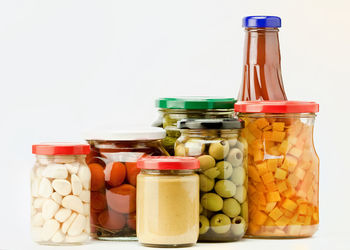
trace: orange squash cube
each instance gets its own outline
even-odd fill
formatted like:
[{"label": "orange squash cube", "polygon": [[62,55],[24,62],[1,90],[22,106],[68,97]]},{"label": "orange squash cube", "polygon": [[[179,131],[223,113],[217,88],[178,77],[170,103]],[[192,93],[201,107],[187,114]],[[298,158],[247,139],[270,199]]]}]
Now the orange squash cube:
[{"label": "orange squash cube", "polygon": [[253,181],[257,182],[261,182],[261,179],[259,174],[256,168],[254,167],[256,166],[250,165],[248,167],[248,177],[250,177]]},{"label": "orange squash cube", "polygon": [[274,183],[276,182],[272,182],[267,184],[266,183],[266,188],[268,192],[278,191],[278,188],[276,184]]},{"label": "orange squash cube", "polygon": [[280,145],[278,149],[280,153],[282,153],[284,155],[289,151],[292,146],[289,142],[288,144],[288,140],[283,140],[283,141]]},{"label": "orange squash cube", "polygon": [[305,171],[301,168],[299,168],[299,167],[295,169],[294,173],[301,181],[303,179],[305,175]]},{"label": "orange squash cube", "polygon": [[277,203],[278,202],[269,202],[266,204],[265,211],[266,213],[270,213],[275,207]]},{"label": "orange squash cube", "polygon": [[282,131],[280,132],[284,131],[285,125],[285,124],[284,122],[276,122],[272,123],[273,132],[274,131]]},{"label": "orange squash cube", "polygon": [[300,149],[296,147],[292,147],[294,148],[290,149],[289,154],[297,158],[299,158],[302,154],[303,151]]},{"label": "orange squash cube", "polygon": [[250,123],[248,126],[248,128],[252,135],[254,135],[255,138],[261,138],[262,134],[262,131],[259,129],[258,128],[256,124],[254,123]]},{"label": "orange squash cube", "polygon": [[270,125],[269,124],[269,123],[266,118],[260,118],[256,120],[255,120],[254,124],[255,123],[259,129],[262,129]]},{"label": "orange squash cube", "polygon": [[290,174],[288,177],[288,181],[290,185],[294,188],[297,187],[298,183],[299,183],[300,179],[293,174]]},{"label": "orange squash cube", "polygon": [[268,217],[266,214],[260,211],[258,211],[253,215],[253,219],[252,217],[254,223],[258,225],[263,225]]},{"label": "orange squash cube", "polygon": [[275,220],[276,225],[279,226],[285,226],[289,224],[290,218],[289,218],[285,216],[281,216],[276,222]]},{"label": "orange squash cube", "polygon": [[288,189],[287,185],[285,181],[284,181],[277,183],[277,187],[279,192],[282,193]]},{"label": "orange squash cube", "polygon": [[298,161],[295,157],[288,155],[287,155],[284,160],[281,168],[282,168],[290,172],[293,172],[298,163]]},{"label": "orange squash cube", "polygon": [[264,152],[261,150],[256,150],[254,153],[254,162],[259,162],[264,160]]},{"label": "orange squash cube", "polygon": [[275,176],[276,179],[283,180],[285,179],[288,173],[286,173],[288,172],[280,168],[277,168],[274,176]]},{"label": "orange squash cube", "polygon": [[286,209],[287,209],[287,210],[292,212],[296,209],[298,205],[293,201],[289,199],[287,199],[283,202],[282,207]]},{"label": "orange squash cube", "polygon": [[282,142],[284,140],[286,133],[284,132],[276,131],[272,131],[272,135],[271,140],[277,142]]},{"label": "orange squash cube", "polygon": [[256,164],[256,167],[258,171],[259,175],[262,175],[268,172],[267,162],[265,160],[264,162]]},{"label": "orange squash cube", "polygon": [[283,214],[283,212],[277,207],[276,207],[269,213],[269,217],[270,217],[275,221],[279,219]]},{"label": "orange squash cube", "polygon": [[265,185],[270,184],[268,183],[274,182],[274,177],[272,173],[270,172],[268,172],[263,175],[262,176],[263,181]]},{"label": "orange squash cube", "polygon": [[306,215],[307,213],[307,207],[309,207],[305,204],[300,204],[298,208],[298,213],[301,215]]},{"label": "orange squash cube", "polygon": [[267,141],[271,141],[272,139],[272,133],[274,132],[270,131],[264,131],[263,134],[263,139]]},{"label": "orange squash cube", "polygon": [[267,202],[276,202],[281,200],[281,199],[280,195],[278,191],[274,191],[276,192],[268,192],[267,195]]},{"label": "orange squash cube", "polygon": [[267,167],[269,171],[274,172],[276,171],[278,164],[278,159],[267,159]]}]

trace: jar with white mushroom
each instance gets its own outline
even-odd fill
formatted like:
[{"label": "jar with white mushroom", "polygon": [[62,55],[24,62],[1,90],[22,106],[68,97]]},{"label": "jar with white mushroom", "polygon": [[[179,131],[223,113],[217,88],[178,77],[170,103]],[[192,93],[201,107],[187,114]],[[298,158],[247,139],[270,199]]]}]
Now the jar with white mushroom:
[{"label": "jar with white mushroom", "polygon": [[90,229],[90,186],[91,176],[90,171],[85,162],[86,155],[90,152],[90,148],[88,144],[58,143],[45,143],[32,145],[32,153],[36,155],[36,160],[31,172],[31,232],[33,241],[41,244],[56,245],[63,245],[80,244],[85,242],[89,239]]}]

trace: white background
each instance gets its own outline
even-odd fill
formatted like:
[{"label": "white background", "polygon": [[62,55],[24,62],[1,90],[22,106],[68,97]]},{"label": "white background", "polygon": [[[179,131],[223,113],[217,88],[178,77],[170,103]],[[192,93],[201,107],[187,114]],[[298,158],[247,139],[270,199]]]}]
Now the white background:
[{"label": "white background", "polygon": [[[31,144],[43,141],[62,140],[75,141],[81,139],[81,131],[111,123],[116,127],[126,123],[148,126],[157,116],[154,100],[159,96],[195,95],[236,96],[241,83],[242,67],[242,54],[244,33],[241,27],[241,18],[246,15],[262,14],[282,16],[283,26],[280,32],[283,77],[288,99],[313,100],[320,103],[320,111],[315,128],[315,145],[321,159],[320,213],[321,217],[320,229],[313,238],[304,240],[247,240],[237,243],[217,245],[200,244],[198,248],[243,249],[265,248],[270,249],[349,249],[349,199],[350,181],[349,150],[350,146],[349,127],[350,120],[348,111],[350,42],[349,27],[349,4],[347,0],[240,1],[228,0],[179,0],[175,1],[159,0],[102,0],[98,1],[82,0],[0,0],[0,150],[1,154],[0,195],[0,249],[17,249],[40,248],[29,239],[29,171],[32,166]],[[139,247],[137,243],[108,243],[94,242],[85,249],[122,249]]]}]

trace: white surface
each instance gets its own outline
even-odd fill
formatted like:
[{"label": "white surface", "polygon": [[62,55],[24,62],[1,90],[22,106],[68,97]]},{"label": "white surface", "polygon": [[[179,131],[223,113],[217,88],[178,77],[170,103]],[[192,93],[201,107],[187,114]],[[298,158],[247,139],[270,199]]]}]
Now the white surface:
[{"label": "white surface", "polygon": [[[117,126],[127,123],[148,126],[157,116],[153,101],[160,96],[189,95],[236,96],[241,82],[242,68],[242,53],[244,34],[241,24],[241,18],[246,15],[259,14],[273,14],[281,16],[283,24],[280,34],[283,79],[289,99],[312,100],[320,102],[320,111],[315,128],[315,144],[321,160],[320,185],[320,229],[314,238],[303,240],[281,241],[246,240],[238,243],[214,245],[198,245],[200,249],[210,248],[231,249],[349,249],[350,168],[349,163],[349,80],[350,36],[349,1],[345,0],[241,1],[223,0],[107,0],[103,1],[81,0],[2,0],[0,4],[0,139],[1,165],[0,198],[0,249],[28,249],[35,245],[29,239],[29,171],[32,166],[31,144],[43,141],[77,141],[83,131],[106,124]],[[85,249],[124,249],[137,247],[136,243],[97,243],[86,245]]]}]

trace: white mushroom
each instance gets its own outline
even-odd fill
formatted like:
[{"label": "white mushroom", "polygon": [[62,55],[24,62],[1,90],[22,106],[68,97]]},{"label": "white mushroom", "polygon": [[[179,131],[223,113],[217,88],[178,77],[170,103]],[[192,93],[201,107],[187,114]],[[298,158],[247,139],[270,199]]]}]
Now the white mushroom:
[{"label": "white mushroom", "polygon": [[49,241],[57,231],[59,229],[60,225],[56,220],[52,219],[46,221],[42,229],[41,237],[42,241]]},{"label": "white mushroom", "polygon": [[55,191],[60,194],[60,195],[65,196],[71,193],[71,183],[69,181],[60,179],[55,179],[52,183],[52,185]]},{"label": "white mushroom", "polygon": [[59,209],[57,213],[55,215],[55,219],[60,222],[64,222],[68,219],[72,212],[70,209],[64,208],[60,208],[62,209]]},{"label": "white mushroom", "polygon": [[53,189],[51,185],[51,182],[46,178],[42,178],[39,185],[39,189],[38,194],[42,197],[49,198],[53,191]]},{"label": "white mushroom", "polygon": [[84,166],[85,167],[80,167],[78,174],[78,178],[79,177],[82,184],[84,188],[84,189],[89,190],[90,188],[90,183],[91,175],[90,170],[89,168]]},{"label": "white mushroom", "polygon": [[58,178],[63,179],[67,178],[68,174],[68,172],[66,168],[63,165],[59,164],[49,164],[45,169],[42,174],[44,177],[53,178]]},{"label": "white mushroom", "polygon": [[42,217],[46,220],[51,219],[55,214],[58,210],[59,209],[59,205],[54,201],[50,199],[47,199],[44,203],[42,209]]},{"label": "white mushroom", "polygon": [[72,190],[73,195],[75,195],[79,196],[81,194],[82,190],[82,184],[78,176],[74,174],[71,176]]},{"label": "white mushroom", "polygon": [[62,206],[66,208],[70,209],[77,212],[81,214],[84,212],[83,205],[82,201],[77,197],[73,195],[69,195],[65,197],[64,197],[62,201]]}]

